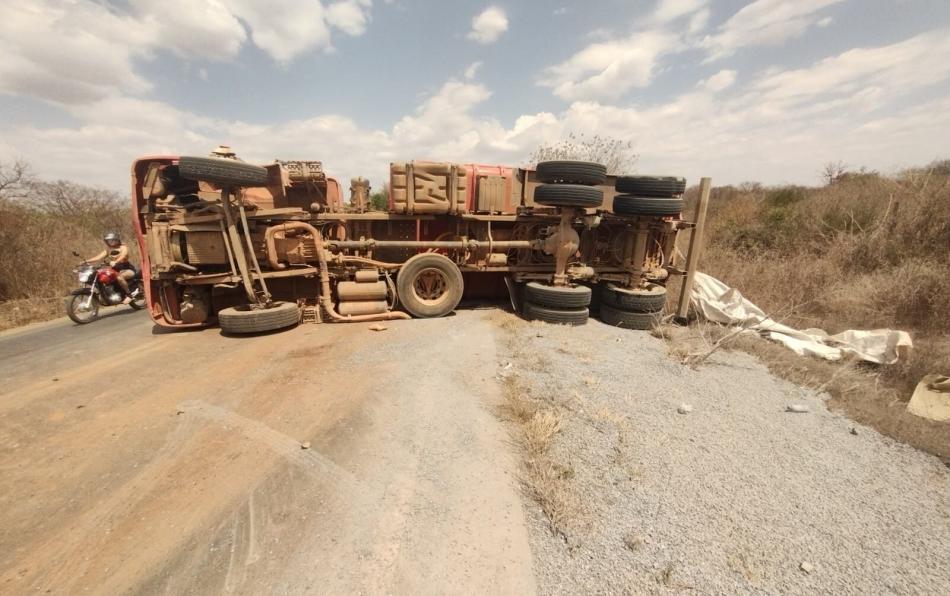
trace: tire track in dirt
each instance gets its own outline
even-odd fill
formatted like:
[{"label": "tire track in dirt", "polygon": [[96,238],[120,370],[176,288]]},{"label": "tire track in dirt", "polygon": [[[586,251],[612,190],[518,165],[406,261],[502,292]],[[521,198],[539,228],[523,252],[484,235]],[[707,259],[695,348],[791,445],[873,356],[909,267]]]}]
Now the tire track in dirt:
[{"label": "tire track in dirt", "polygon": [[[48,572],[38,569],[17,573],[20,581],[38,588],[60,590],[71,585],[128,586],[147,576],[156,563],[172,554],[186,532],[156,532],[142,523],[177,510],[185,511],[186,523],[172,525],[199,528],[227,508],[228,500],[243,493],[271,471],[275,458],[288,455],[291,441],[295,450],[290,459],[310,470],[310,482],[324,481],[315,464],[323,464],[311,453],[300,460],[300,442],[275,431],[270,436],[259,428],[248,438],[249,420],[220,407],[210,406],[215,416],[190,416],[188,410],[177,416],[163,445],[144,466],[66,528],[29,549],[33,554],[20,560],[47,561]],[[211,374],[199,367],[192,373],[140,395],[134,404],[113,403],[127,422],[174,414],[174,405],[182,395],[217,395],[238,404],[248,397],[240,388],[270,386],[277,367],[265,355],[287,341],[286,337],[272,336],[249,339],[237,357],[230,359],[226,367]],[[80,436],[70,435],[53,436],[53,452],[67,447],[68,442],[95,443],[94,436],[107,430],[93,425],[79,430]],[[128,554],[110,538],[110,534],[134,535],[151,532],[151,545]],[[176,486],[174,478],[221,478],[212,491]],[[269,438],[271,447],[281,444],[279,451],[257,449],[261,436]],[[95,564],[79,554],[97,552]],[[190,335],[183,344],[206,343]],[[12,580],[9,573],[0,576],[0,586]],[[14,563],[15,570],[30,569],[24,564]],[[83,471],[78,476],[96,476],[95,472]],[[234,424],[236,419],[247,421],[243,426]],[[121,570],[121,574],[108,572],[108,568]],[[226,380],[232,374],[239,380]],[[196,482],[199,488],[211,489]]]},{"label": "tire track in dirt", "polygon": [[[92,377],[64,376],[59,385],[26,407],[9,407],[0,420],[23,444],[0,455],[0,592],[101,593],[389,593],[534,592],[523,516],[504,453],[504,434],[484,407],[498,389],[479,372],[469,377],[471,359],[488,358],[487,368],[494,367],[491,333],[479,313],[466,313],[451,320],[396,322],[383,334],[368,332],[366,324],[303,326],[289,332],[242,339],[224,338],[213,331],[170,336],[161,349],[143,352],[127,362],[128,384],[91,393]],[[80,410],[74,404],[83,395],[91,396]]]}]

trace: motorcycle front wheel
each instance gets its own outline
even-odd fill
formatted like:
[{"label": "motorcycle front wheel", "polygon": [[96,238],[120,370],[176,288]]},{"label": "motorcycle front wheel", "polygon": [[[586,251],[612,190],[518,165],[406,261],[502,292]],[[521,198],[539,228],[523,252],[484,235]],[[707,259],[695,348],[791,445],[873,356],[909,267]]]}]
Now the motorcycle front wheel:
[{"label": "motorcycle front wheel", "polygon": [[96,296],[92,296],[91,301],[88,294],[75,294],[70,296],[66,300],[66,314],[72,321],[78,324],[86,324],[95,321],[98,317],[99,303]]},{"label": "motorcycle front wheel", "polygon": [[146,307],[146,303],[145,296],[143,295],[130,301],[129,304],[130,307],[135,310],[140,310]]}]

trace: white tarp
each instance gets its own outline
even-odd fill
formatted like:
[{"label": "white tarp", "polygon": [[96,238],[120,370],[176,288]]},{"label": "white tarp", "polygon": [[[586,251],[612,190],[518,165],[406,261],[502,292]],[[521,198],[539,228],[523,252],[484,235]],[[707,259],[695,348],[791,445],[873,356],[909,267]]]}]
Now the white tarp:
[{"label": "white tarp", "polygon": [[701,317],[713,322],[744,327],[782,344],[800,355],[813,355],[829,360],[840,360],[845,353],[852,353],[864,360],[881,364],[890,364],[898,361],[902,354],[913,346],[908,332],[887,329],[865,330],[850,330],[831,336],[821,329],[796,330],[773,320],[758,307],[742,296],[739,291],[708,275],[697,272],[691,297],[692,304]]}]

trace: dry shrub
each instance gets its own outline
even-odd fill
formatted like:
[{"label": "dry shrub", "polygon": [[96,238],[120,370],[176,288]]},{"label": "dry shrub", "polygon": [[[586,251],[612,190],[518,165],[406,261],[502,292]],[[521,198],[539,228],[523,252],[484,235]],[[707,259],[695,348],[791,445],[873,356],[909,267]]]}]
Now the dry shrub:
[{"label": "dry shrub", "polygon": [[[0,314],[0,328],[22,324],[58,315],[62,309],[47,306],[69,291],[76,283],[72,270],[78,261],[71,253],[75,250],[88,258],[103,248],[101,237],[105,231],[113,230],[119,232],[129,244],[133,260],[137,261],[137,246],[134,240],[128,200],[114,192],[61,181],[53,183],[36,182],[30,179],[21,179],[15,187],[0,187],[0,273]],[[0,183],[7,170],[0,163]],[[28,305],[23,301],[35,301],[36,305]],[[17,304],[3,304],[16,299]]]},{"label": "dry shrub", "polygon": [[[706,248],[699,268],[739,289],[747,298],[787,324],[801,328],[819,327],[833,334],[848,329],[896,328],[911,332],[916,348],[905,362],[890,366],[861,366],[854,374],[871,380],[861,386],[866,397],[857,398],[855,392],[835,392],[836,383],[828,387],[838,404],[859,420],[936,453],[947,454],[950,449],[950,435],[944,426],[944,442],[934,439],[928,422],[907,415],[902,408],[922,375],[934,372],[950,373],[950,223],[950,164],[943,162],[886,177],[873,172],[844,172],[823,188],[788,187],[767,188],[752,184],[714,189],[710,205]],[[841,365],[820,363],[808,374],[830,377]],[[780,354],[784,349],[768,350],[767,359]],[[695,201],[696,189],[691,189],[688,198]],[[792,369],[783,365],[780,372]]]},{"label": "dry shrub", "polygon": [[569,133],[566,138],[554,143],[542,145],[530,156],[529,160],[533,165],[543,161],[556,160],[580,160],[597,162],[605,165],[608,173],[613,174],[633,173],[638,157],[634,151],[632,142],[616,138],[596,135],[589,137],[583,134]]},{"label": "dry shrub", "polygon": [[47,320],[62,316],[64,308],[63,298],[59,297],[41,298],[13,300],[0,302],[0,330],[13,328],[39,321]]},{"label": "dry shrub", "polygon": [[527,461],[524,482],[531,496],[538,504],[548,521],[550,531],[555,535],[567,539],[567,532],[576,519],[579,511],[579,503],[576,494],[567,486],[565,481],[570,478],[572,474],[569,468],[561,466],[547,458],[540,458]]},{"label": "dry shrub", "polygon": [[536,457],[546,452],[553,438],[561,429],[563,419],[560,413],[553,410],[538,410],[522,427],[524,446],[529,454]]}]

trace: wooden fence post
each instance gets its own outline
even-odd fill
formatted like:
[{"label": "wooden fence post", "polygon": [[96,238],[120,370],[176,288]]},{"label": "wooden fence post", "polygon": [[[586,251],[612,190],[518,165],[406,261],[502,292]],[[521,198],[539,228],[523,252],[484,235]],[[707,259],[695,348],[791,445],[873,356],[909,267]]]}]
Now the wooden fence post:
[{"label": "wooden fence post", "polygon": [[694,226],[691,232],[686,261],[686,274],[682,284],[676,315],[677,321],[686,323],[688,315],[688,309],[697,266],[702,250],[702,242],[711,187],[711,178],[703,177],[700,183],[700,193],[694,216]]}]

